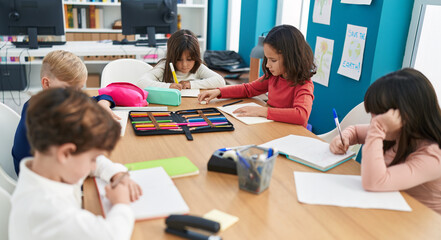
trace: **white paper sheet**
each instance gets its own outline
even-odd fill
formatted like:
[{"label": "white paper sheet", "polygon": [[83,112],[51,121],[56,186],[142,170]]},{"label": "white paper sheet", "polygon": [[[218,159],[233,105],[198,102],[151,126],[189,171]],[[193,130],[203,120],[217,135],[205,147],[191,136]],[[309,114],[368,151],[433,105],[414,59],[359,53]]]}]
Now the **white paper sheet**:
[{"label": "white paper sheet", "polygon": [[331,12],[332,6],[332,0],[322,1],[324,0],[316,0],[314,1],[313,18],[313,22],[316,23],[322,23],[320,24],[330,25]]},{"label": "white paper sheet", "polygon": [[323,38],[317,36],[316,40],[316,44],[314,54],[315,62],[317,66],[317,72],[312,78],[313,81],[321,84],[327,87],[329,83],[330,70],[333,54],[333,48],[334,40]]},{"label": "white paper sheet", "polygon": [[129,111],[117,110],[113,110],[114,113],[122,119],[117,121],[121,124],[121,136],[124,136],[127,124],[128,119],[128,115]]},{"label": "white paper sheet", "polygon": [[200,89],[182,89],[181,92],[181,97],[198,97],[199,93],[200,93]]},{"label": "white paper sheet", "polygon": [[402,196],[398,191],[392,192],[368,192],[363,189],[361,183],[361,176],[349,175],[343,175],[319,173],[301,172],[294,172],[294,178],[298,201],[307,204],[330,205],[344,207],[350,207],[374,209],[383,209],[405,211],[410,211],[412,210]]},{"label": "white paper sheet", "polygon": [[373,0],[341,0],[341,3],[351,4],[366,5],[370,5],[372,1]]},{"label": "white paper sheet", "polygon": [[[171,214],[184,214],[189,212],[189,209],[187,205],[173,182],[162,167],[153,168],[131,171],[130,173],[130,177],[139,184],[144,194],[136,201],[130,204],[137,220],[161,217],[165,217]],[[95,178],[105,216],[111,208],[111,203],[105,196],[105,192],[104,188],[107,183],[101,179]]]},{"label": "white paper sheet", "polygon": [[367,32],[367,28],[365,27],[358,26],[347,24],[347,28],[344,46],[341,61],[337,73],[348,77],[358,81],[360,78],[362,67],[363,58]]},{"label": "white paper sheet", "polygon": [[255,103],[247,103],[243,104],[236,104],[224,107],[216,107],[220,110],[232,116],[246,124],[255,124],[260,123],[273,122],[273,120],[269,120],[265,118],[261,117],[239,117],[235,114],[232,112],[239,108],[246,106],[261,106]]}]

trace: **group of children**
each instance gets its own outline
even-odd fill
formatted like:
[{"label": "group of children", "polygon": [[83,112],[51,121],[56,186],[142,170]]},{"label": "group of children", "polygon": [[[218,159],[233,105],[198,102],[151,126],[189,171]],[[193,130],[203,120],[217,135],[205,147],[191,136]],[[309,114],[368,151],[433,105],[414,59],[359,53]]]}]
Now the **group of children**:
[{"label": "group of children", "polygon": [[[65,51],[53,51],[44,58],[41,76],[43,91],[34,96],[25,104],[12,151],[19,180],[13,196],[10,223],[10,239],[109,239],[130,239],[134,218],[128,204],[143,195],[141,189],[124,173],[128,170],[123,166],[112,162],[104,156],[113,149],[119,137],[119,125],[110,113],[114,103],[110,96],[98,96],[91,99],[79,90],[87,79],[87,70],[79,58]],[[330,143],[330,150],[336,154],[343,154],[351,144],[364,143],[361,162],[363,187],[369,191],[388,191],[403,190],[441,214],[441,114],[435,92],[430,82],[423,74],[413,69],[403,69],[378,79],[367,90],[364,101],[366,111],[373,116],[370,125],[357,125],[349,127],[342,132],[343,138],[337,137]],[[173,34],[167,42],[167,56],[136,82],[139,87],[155,86],[179,89],[198,88],[213,88],[198,95],[198,102],[209,102],[215,98],[243,98],[268,93],[268,107],[244,107],[236,110],[237,114],[243,116],[260,116],[277,121],[306,126],[312,108],[314,86],[310,78],[315,74],[314,54],[300,31],[293,26],[281,25],[273,28],[267,35],[264,42],[263,76],[254,82],[225,87],[225,82],[221,76],[207,68],[202,62],[198,40],[191,31],[181,30]],[[124,180],[115,187],[106,186],[106,194],[114,206],[105,220],[81,209],[81,184],[88,175],[98,176],[109,182]],[[174,83],[170,68],[171,62],[177,70],[178,83]]]}]

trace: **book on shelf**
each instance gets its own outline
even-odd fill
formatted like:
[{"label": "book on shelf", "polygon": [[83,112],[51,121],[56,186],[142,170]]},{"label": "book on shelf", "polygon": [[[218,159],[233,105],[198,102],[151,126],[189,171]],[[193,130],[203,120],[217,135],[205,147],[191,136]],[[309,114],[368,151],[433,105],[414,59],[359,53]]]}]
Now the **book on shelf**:
[{"label": "book on shelf", "polygon": [[77,29],[78,27],[78,8],[72,8],[73,24],[73,28]]},{"label": "book on shelf", "polygon": [[87,13],[86,8],[81,8],[81,27],[82,29],[86,29],[87,27]]},{"label": "book on shelf", "polygon": [[329,148],[329,144],[318,139],[303,136],[293,135],[287,135],[287,136],[270,141],[259,146],[262,147],[273,148],[278,150],[280,154],[284,155],[289,159],[321,171],[326,171],[335,167],[355,157],[355,152],[349,151],[345,154],[341,155],[333,154]]},{"label": "book on shelf", "polygon": [[96,10],[95,5],[90,5],[89,8],[89,18],[90,28],[96,28],[95,26],[96,22],[95,11]]},{"label": "book on shelf", "polygon": [[[135,215],[136,221],[166,217],[172,214],[185,214],[189,212],[189,208],[182,196],[173,182],[162,167],[155,167],[157,168],[152,168],[130,171],[130,176],[132,180],[139,184],[142,190],[143,194],[137,201],[131,203],[130,205]],[[105,187],[107,183],[101,179],[95,178],[96,189],[97,188],[104,217],[107,216],[112,206],[110,202],[105,196]]]}]

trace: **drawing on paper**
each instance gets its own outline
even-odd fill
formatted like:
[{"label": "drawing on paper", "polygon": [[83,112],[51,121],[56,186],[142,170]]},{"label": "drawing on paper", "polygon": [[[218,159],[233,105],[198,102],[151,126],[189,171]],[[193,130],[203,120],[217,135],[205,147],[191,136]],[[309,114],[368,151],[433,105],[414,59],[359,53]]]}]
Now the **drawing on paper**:
[{"label": "drawing on paper", "polygon": [[315,63],[317,67],[317,72],[312,78],[313,81],[321,84],[328,87],[329,81],[330,71],[333,54],[333,48],[334,40],[324,38],[320,37],[317,37],[315,49],[314,54],[315,59]]}]

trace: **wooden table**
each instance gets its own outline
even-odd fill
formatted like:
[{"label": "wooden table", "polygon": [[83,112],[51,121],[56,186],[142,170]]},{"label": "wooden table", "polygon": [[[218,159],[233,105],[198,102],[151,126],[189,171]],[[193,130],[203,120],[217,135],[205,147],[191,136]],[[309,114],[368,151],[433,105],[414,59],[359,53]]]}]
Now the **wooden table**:
[{"label": "wooden table", "polygon": [[[269,189],[258,195],[239,190],[237,176],[207,171],[207,162],[214,151],[219,148],[252,144],[260,144],[290,134],[317,137],[301,126],[277,122],[252,125],[246,125],[232,117],[226,116],[235,125],[235,131],[229,132],[205,133],[193,134],[194,141],[187,141],[184,135],[135,136],[131,125],[127,126],[125,135],[119,142],[111,155],[111,159],[116,162],[127,163],[182,156],[187,156],[201,170],[199,175],[174,179],[175,183],[190,209],[190,214],[201,216],[214,208],[241,218],[238,222],[224,232],[218,234],[224,239],[441,239],[441,216],[404,193],[404,197],[412,208],[412,212],[334,207],[336,206],[307,205],[297,202],[293,171],[317,172],[315,170],[279,156],[276,161]],[[165,219],[136,222],[132,239],[183,239],[164,232],[165,226]],[[84,208],[101,215],[97,193],[92,180],[88,179],[84,186]],[[218,100],[208,105],[199,105],[194,98],[184,98],[180,107],[168,107],[172,111],[184,109],[218,106],[233,100]],[[331,173],[360,175],[360,165],[353,159],[327,172]],[[262,103],[259,99],[245,100]]]}]

